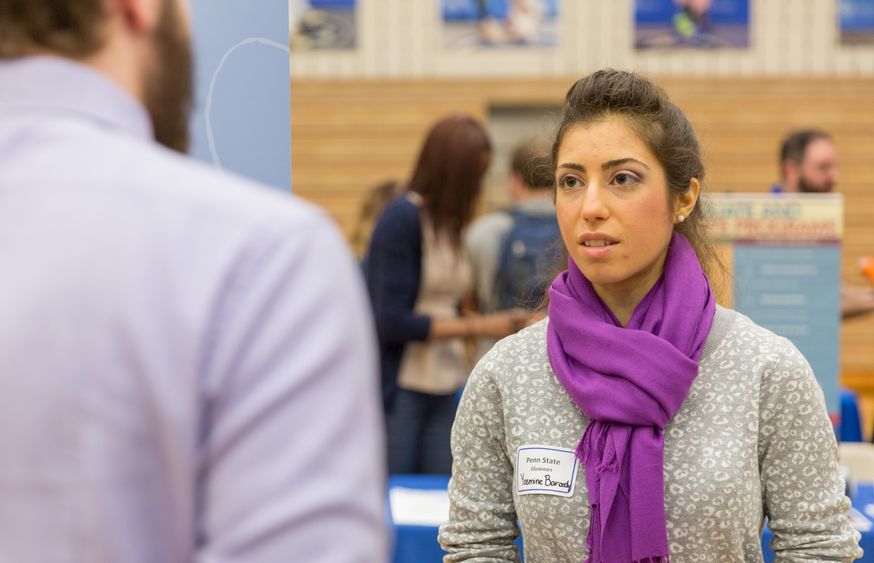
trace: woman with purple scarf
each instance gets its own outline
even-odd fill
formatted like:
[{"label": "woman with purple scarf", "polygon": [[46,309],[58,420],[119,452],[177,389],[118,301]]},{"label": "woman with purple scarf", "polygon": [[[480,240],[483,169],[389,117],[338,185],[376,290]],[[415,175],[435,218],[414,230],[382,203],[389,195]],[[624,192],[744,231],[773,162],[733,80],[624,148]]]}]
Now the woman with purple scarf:
[{"label": "woman with purple scarf", "polygon": [[806,360],[789,341],[754,324],[749,318],[716,304],[707,273],[718,261],[705,233],[705,219],[699,199],[704,173],[698,140],[689,121],[656,85],[632,73],[604,69],[580,80],[569,89],[553,148],[556,212],[567,254],[567,267],[550,286],[547,319],[499,342],[476,366],[465,391],[452,433],[453,475],[450,485],[451,518],[439,533],[448,561],[519,561],[514,540],[522,531],[527,562],[658,563],[688,561],[762,561],[760,530],[767,516],[777,560],[850,561],[862,554],[847,515],[849,505],[837,467],[837,446],[820,389]]}]

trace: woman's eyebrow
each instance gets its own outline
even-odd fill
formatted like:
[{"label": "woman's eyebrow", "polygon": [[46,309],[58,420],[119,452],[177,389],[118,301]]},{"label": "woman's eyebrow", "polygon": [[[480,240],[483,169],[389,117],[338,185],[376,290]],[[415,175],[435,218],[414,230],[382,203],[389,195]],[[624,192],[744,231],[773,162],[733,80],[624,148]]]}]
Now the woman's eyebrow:
[{"label": "woman's eyebrow", "polygon": [[568,168],[576,170],[582,172],[586,172],[586,170],[584,166],[580,164],[574,163],[563,163],[558,166],[558,168]]},{"label": "woman's eyebrow", "polygon": [[640,165],[649,170],[650,168],[647,164],[637,159],[630,157],[618,159],[608,161],[602,164],[601,169],[605,170],[626,164],[630,162],[636,163]]},{"label": "woman's eyebrow", "polygon": [[[632,157],[626,157],[624,158],[616,159],[605,162],[601,165],[602,170],[606,170],[632,162],[640,165],[648,170],[651,168],[645,163]],[[582,172],[586,172],[586,168],[580,164],[567,162],[569,163],[561,163],[557,168],[568,168]]]}]

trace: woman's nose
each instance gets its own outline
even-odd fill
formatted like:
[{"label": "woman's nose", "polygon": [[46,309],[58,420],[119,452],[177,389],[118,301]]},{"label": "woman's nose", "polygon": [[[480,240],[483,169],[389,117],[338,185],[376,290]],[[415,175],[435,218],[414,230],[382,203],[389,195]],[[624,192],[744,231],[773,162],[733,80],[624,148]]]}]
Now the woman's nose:
[{"label": "woman's nose", "polygon": [[599,184],[592,182],[587,187],[585,192],[581,211],[581,215],[584,220],[588,222],[600,221],[606,219],[609,215],[609,211],[605,201],[605,193]]}]

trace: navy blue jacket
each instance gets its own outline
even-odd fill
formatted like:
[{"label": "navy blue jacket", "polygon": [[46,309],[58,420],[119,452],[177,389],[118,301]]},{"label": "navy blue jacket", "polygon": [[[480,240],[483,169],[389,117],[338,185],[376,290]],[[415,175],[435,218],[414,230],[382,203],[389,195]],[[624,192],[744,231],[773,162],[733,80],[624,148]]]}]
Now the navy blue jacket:
[{"label": "navy blue jacket", "polygon": [[430,333],[431,317],[415,314],[414,309],[420,286],[422,258],[422,231],[418,208],[403,195],[391,201],[385,208],[375,226],[363,266],[367,287],[374,313],[379,344],[382,390],[384,408],[388,411],[397,386],[397,378],[406,343],[410,341],[425,341]]}]

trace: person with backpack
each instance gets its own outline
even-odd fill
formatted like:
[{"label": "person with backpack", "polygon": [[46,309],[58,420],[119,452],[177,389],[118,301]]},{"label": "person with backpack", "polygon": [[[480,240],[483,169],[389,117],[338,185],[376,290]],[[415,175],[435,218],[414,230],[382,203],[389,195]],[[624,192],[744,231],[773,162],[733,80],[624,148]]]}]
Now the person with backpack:
[{"label": "person with backpack", "polygon": [[[511,208],[486,214],[472,223],[465,237],[465,241],[473,266],[477,307],[483,314],[517,308],[536,310],[542,301],[547,287],[558,270],[560,236],[552,195],[553,177],[551,169],[548,148],[533,140],[518,145],[512,155],[509,188],[513,204]],[[477,343],[477,360],[493,346],[496,340],[491,338],[480,338]]]}]

